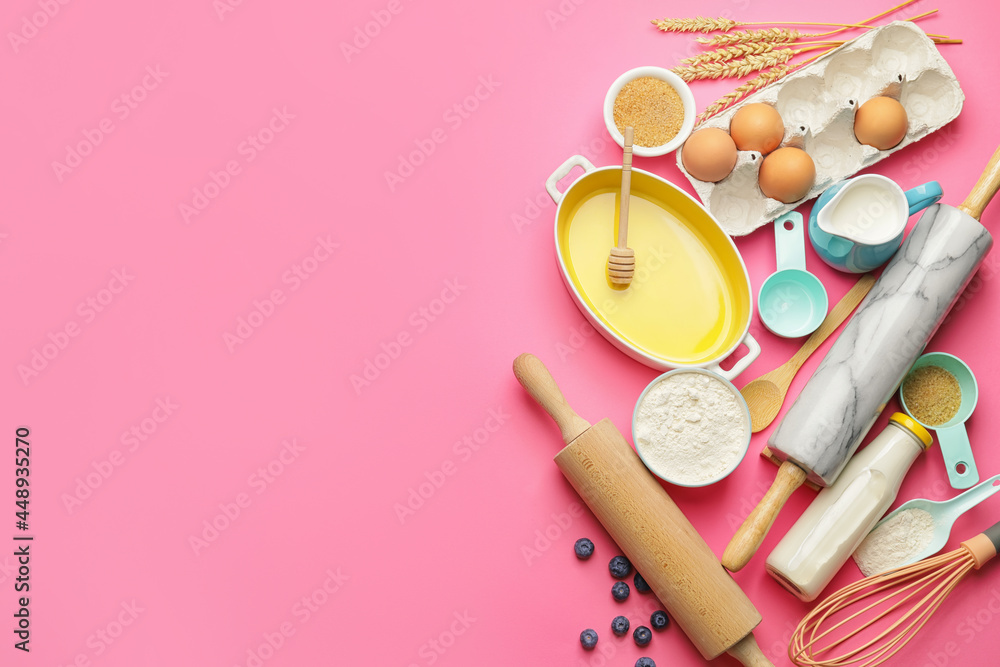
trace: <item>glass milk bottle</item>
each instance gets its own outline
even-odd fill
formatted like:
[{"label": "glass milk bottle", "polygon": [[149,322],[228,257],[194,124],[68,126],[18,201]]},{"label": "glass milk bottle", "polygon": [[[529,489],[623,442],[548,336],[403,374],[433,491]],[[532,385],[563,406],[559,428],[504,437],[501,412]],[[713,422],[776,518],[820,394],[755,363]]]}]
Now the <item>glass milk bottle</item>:
[{"label": "glass milk bottle", "polygon": [[803,601],[812,601],[819,595],[894,501],[904,476],[920,453],[930,447],[932,439],[927,430],[903,413],[894,413],[884,430],[852,458],[832,486],[824,488],[766,559],[766,570],[783,586]]}]

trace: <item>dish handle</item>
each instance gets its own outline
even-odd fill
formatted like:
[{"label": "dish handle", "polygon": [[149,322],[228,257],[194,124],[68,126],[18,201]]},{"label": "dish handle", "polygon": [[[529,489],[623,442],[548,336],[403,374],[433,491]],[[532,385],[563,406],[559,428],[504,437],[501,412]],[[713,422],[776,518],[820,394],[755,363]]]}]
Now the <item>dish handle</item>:
[{"label": "dish handle", "polygon": [[545,188],[550,196],[556,204],[560,203],[565,193],[558,189],[558,182],[567,176],[574,167],[581,167],[586,174],[597,169],[587,158],[581,155],[574,155],[569,158],[552,173],[545,182]]},{"label": "dish handle", "polygon": [[727,370],[722,369],[719,363],[713,364],[704,368],[720,375],[730,382],[747,368],[759,355],[761,351],[761,347],[748,331],[741,342],[747,346],[748,352],[735,363],[731,369]]}]

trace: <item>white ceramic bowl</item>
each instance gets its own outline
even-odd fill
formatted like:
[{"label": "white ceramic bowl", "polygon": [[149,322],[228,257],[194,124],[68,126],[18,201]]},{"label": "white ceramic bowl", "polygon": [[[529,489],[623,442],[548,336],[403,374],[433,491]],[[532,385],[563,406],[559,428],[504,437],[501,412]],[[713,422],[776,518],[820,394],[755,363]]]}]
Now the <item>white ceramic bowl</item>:
[{"label": "white ceramic bowl", "polygon": [[633,155],[644,157],[662,156],[680,147],[691,133],[695,122],[695,101],[689,86],[677,75],[665,68],[653,66],[643,66],[627,71],[616,79],[609,89],[605,97],[603,113],[605,123],[609,133],[619,146],[624,147],[624,137],[615,124],[613,116],[614,102],[622,88],[628,82],[641,77],[652,77],[663,80],[672,86],[681,98],[684,110],[684,117],[680,130],[672,140],[660,146],[649,147],[633,145]]},{"label": "white ceramic bowl", "polygon": [[[670,371],[655,378],[643,391],[637,400],[633,415],[632,426],[633,441],[638,455],[645,465],[654,475],[674,485],[688,487],[702,487],[718,482],[733,472],[743,460],[748,450],[751,437],[751,419],[746,401],[734,385],[717,373],[697,368],[685,368]],[[639,410],[648,392],[659,383],[678,374],[693,374],[705,375],[726,386],[733,395],[740,409],[742,424],[745,434],[740,451],[730,460],[722,471],[709,479],[694,482],[680,477],[662,465],[658,465],[645,450],[645,446],[637,436],[637,423],[639,416]]]}]

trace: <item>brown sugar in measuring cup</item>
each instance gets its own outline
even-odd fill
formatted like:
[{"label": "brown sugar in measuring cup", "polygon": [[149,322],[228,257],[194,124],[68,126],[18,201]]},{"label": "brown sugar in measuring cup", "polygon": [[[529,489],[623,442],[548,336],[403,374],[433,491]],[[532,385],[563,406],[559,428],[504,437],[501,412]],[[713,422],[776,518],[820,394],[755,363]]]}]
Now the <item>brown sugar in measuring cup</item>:
[{"label": "brown sugar in measuring cup", "polygon": [[902,397],[915,419],[930,426],[937,426],[945,423],[956,415],[961,405],[962,395],[961,388],[956,377],[940,366],[928,365],[916,369],[908,375],[902,385]]},{"label": "brown sugar in measuring cup", "polygon": [[980,481],[965,424],[972,414],[978,400],[978,386],[972,370],[959,358],[943,352],[927,353],[917,359],[904,378],[900,388],[900,401],[904,410],[922,425],[936,433],[951,486],[956,489],[970,488]]}]

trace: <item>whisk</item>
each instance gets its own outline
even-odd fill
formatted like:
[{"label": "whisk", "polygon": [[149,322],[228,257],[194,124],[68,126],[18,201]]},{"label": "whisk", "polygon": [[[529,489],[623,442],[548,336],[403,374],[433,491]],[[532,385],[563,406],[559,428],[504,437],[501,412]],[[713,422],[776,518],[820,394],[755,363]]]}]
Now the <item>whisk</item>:
[{"label": "whisk", "polygon": [[851,665],[866,667],[882,664],[912,639],[961,580],[973,569],[977,569],[997,555],[1000,545],[1000,521],[986,531],[964,542],[956,550],[857,581],[828,597],[803,618],[791,638],[788,654],[793,663],[801,667],[844,667]]}]

